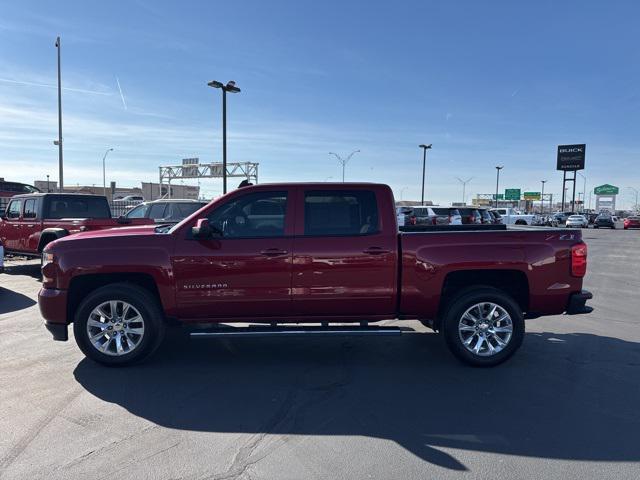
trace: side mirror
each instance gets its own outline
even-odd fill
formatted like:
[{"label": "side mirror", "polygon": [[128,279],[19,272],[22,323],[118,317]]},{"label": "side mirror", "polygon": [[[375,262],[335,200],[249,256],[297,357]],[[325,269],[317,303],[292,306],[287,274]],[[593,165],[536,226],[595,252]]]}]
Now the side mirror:
[{"label": "side mirror", "polygon": [[222,237],[222,232],[216,228],[210,226],[208,219],[202,218],[197,220],[196,226],[192,227],[192,232],[193,238],[204,240],[209,239],[218,238]]}]

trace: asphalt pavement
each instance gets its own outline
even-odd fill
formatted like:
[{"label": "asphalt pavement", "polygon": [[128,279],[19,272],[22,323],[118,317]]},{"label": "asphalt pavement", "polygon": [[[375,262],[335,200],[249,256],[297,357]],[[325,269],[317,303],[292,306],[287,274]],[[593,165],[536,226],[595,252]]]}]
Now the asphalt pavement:
[{"label": "asphalt pavement", "polygon": [[192,341],[179,335],[169,339],[147,364],[124,369],[104,368],[84,358],[73,341],[54,343],[42,324],[35,299],[39,286],[37,262],[6,261],[6,272],[0,275],[0,475],[1,479],[365,479],[488,478],[639,479],[640,470],[640,231],[583,230],[589,249],[589,270],[584,286],[594,293],[591,315],[545,317],[528,321],[524,346],[509,362],[493,369],[470,368],[453,359],[438,335],[428,332],[416,322],[408,322],[419,331],[398,337],[328,338],[252,338]]}]

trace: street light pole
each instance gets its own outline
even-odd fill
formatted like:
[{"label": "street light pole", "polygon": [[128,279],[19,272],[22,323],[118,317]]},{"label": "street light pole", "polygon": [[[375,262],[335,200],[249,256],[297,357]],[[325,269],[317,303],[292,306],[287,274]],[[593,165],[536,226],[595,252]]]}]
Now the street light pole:
[{"label": "street light pole", "polygon": [[635,192],[635,203],[634,207],[637,211],[638,210],[638,206],[639,190],[633,187],[626,187],[634,192]]},{"label": "street light pole", "polygon": [[466,205],[466,184],[470,182],[474,177],[471,177],[466,180],[466,181],[461,179],[458,177],[456,177],[459,182],[463,185],[462,196],[462,203]]},{"label": "street light pole", "polygon": [[61,44],[60,37],[58,36],[55,43],[55,47],[57,48],[57,77],[58,85],[57,83],[58,95],[58,137],[57,144],[59,152],[59,191],[62,192],[64,187],[63,172],[63,154],[62,131],[62,114],[61,91]]},{"label": "street light pole", "polygon": [[496,189],[495,204],[495,208],[498,208],[499,204],[498,203],[499,180],[500,170],[504,168],[504,166],[496,166],[497,173],[496,184]]},{"label": "street light pole", "polygon": [[421,205],[425,206],[424,205],[424,201],[425,183],[426,161],[426,154],[427,150],[432,148],[432,144],[422,144],[418,147],[423,149],[423,159],[422,180],[422,184]]},{"label": "street light pole", "polygon": [[106,198],[106,158],[109,152],[114,150],[112,149],[114,148],[110,148],[105,151],[102,161],[103,171],[103,194]]},{"label": "street light pole", "polygon": [[587,179],[586,176],[585,176],[579,172],[575,172],[583,178],[583,194],[582,192],[583,199],[582,208],[583,214],[585,209],[585,207],[584,209],[586,197],[586,183]]},{"label": "street light pole", "polygon": [[235,81],[230,81],[225,85],[217,81],[211,81],[207,83],[207,85],[214,88],[220,88],[222,91],[222,112],[223,134],[223,194],[227,194],[227,150],[226,105],[226,96],[227,92],[232,93],[238,93],[242,90],[235,85]]},{"label": "street light pole", "polygon": [[545,183],[548,181],[546,180],[541,180],[542,187],[541,196],[541,214],[544,214],[544,193]]},{"label": "street light pole", "polygon": [[342,157],[336,153],[333,152],[329,152],[329,155],[331,155],[335,156],[338,161],[342,166],[342,181],[344,184],[345,180],[345,169],[346,165],[353,156],[355,153],[359,153],[361,151],[359,150],[354,150],[345,158]]}]

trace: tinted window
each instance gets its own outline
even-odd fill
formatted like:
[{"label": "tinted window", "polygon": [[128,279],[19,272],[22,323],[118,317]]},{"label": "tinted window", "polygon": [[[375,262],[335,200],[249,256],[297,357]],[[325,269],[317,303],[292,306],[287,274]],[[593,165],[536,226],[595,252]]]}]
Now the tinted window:
[{"label": "tinted window", "polygon": [[126,215],[127,218],[144,218],[148,207],[148,205],[141,205],[139,206],[134,208],[129,211]]},{"label": "tinted window", "polygon": [[178,203],[173,205],[171,217],[174,218],[184,219],[201,208],[207,204],[203,203]]},{"label": "tinted window", "polygon": [[0,190],[5,191],[13,192],[17,194],[32,193],[36,193],[40,191],[37,188],[29,185],[19,183],[9,182],[0,182]]},{"label": "tinted window", "polygon": [[56,196],[49,199],[47,215],[44,218],[56,219],[67,218],[111,218],[110,211],[106,199],[102,197],[64,196]]},{"label": "tinted window", "polygon": [[284,235],[285,220],[287,205],[287,192],[261,192],[241,196],[217,208],[208,218],[211,226],[222,232],[224,238],[240,238],[275,237]]},{"label": "tinted window", "polygon": [[155,203],[150,205],[148,217],[153,219],[155,220],[164,218],[164,215],[165,209],[167,205],[166,203]]},{"label": "tinted window", "polygon": [[14,219],[20,218],[20,214],[22,203],[23,202],[19,200],[15,200],[10,202],[7,210],[7,218]]},{"label": "tinted window", "polygon": [[28,219],[34,219],[37,217],[36,204],[36,200],[34,199],[29,199],[25,201],[23,216],[23,218]]},{"label": "tinted window", "polygon": [[374,233],[378,231],[378,211],[375,193],[371,191],[310,191],[305,193],[305,220],[304,235],[357,235]]}]

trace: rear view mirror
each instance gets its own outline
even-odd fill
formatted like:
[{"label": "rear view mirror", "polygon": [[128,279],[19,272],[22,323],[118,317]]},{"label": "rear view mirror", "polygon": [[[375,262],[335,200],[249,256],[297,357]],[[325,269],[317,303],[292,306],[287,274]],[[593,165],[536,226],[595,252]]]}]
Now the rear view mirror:
[{"label": "rear view mirror", "polygon": [[204,240],[209,239],[218,238],[222,237],[222,232],[216,228],[210,226],[208,219],[205,218],[197,219],[196,226],[192,227],[192,232],[193,238]]}]

